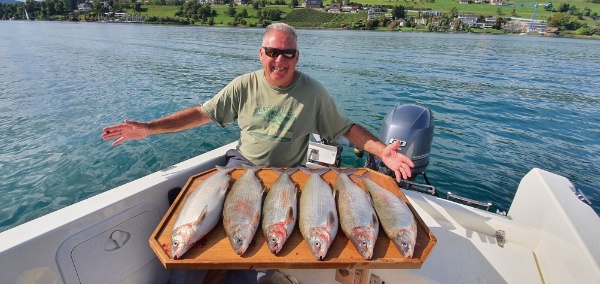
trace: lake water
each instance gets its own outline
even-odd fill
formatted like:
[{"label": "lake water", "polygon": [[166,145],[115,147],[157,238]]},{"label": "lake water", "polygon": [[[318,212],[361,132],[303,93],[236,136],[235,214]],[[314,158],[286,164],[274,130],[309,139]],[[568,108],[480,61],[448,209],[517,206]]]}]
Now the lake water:
[{"label": "lake water", "polygon": [[[235,125],[224,129],[212,124],[180,133],[155,136],[114,147],[100,138],[102,127],[119,123],[124,119],[147,121],[204,102],[236,76],[262,68],[257,56],[263,29],[160,26],[133,24],[3,21],[0,25],[0,232],[230,142],[239,136]],[[472,199],[494,203],[492,211],[508,209],[521,179],[531,168],[537,167],[565,176],[589,197],[596,212],[600,212],[600,67],[600,41],[525,36],[314,30],[298,30],[300,55],[298,69],[322,81],[348,116],[378,135],[382,119],[395,105],[410,103],[426,106],[433,111],[436,127],[427,176],[443,197],[449,191]],[[364,166],[364,159],[357,159],[349,149],[344,151],[344,166]]]}]

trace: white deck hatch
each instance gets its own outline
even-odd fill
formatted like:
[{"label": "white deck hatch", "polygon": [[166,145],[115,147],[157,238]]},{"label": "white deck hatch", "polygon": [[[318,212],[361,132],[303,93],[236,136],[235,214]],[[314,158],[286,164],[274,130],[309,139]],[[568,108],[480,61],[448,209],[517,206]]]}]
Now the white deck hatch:
[{"label": "white deck hatch", "polygon": [[60,245],[56,258],[61,274],[65,283],[113,283],[119,283],[154,259],[155,255],[148,245],[148,240],[156,226],[160,221],[160,215],[157,207],[149,202],[145,202],[107,219],[91,227],[73,235]]}]

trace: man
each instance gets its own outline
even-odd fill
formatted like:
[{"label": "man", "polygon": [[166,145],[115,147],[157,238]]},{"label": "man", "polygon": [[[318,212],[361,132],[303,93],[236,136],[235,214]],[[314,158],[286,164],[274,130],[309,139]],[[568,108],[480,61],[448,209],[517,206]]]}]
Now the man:
[{"label": "man", "polygon": [[[410,159],[397,151],[399,142],[386,146],[361,126],[352,122],[338,110],[331,96],[319,82],[296,69],[300,54],[297,48],[297,38],[294,28],[281,22],[268,26],[263,36],[262,46],[259,50],[259,56],[264,69],[237,77],[214,97],[200,106],[190,108],[147,123],[126,120],[121,124],[104,128],[103,139],[118,139],[112,144],[115,146],[127,140],[142,139],[150,135],[175,132],[207,124],[212,121],[224,127],[237,120],[241,131],[239,142],[236,151],[227,152],[227,166],[237,166],[244,164],[278,167],[290,167],[305,164],[310,133],[317,133],[331,142],[343,135],[355,145],[381,158],[388,167],[394,171],[398,182],[411,176],[411,168],[415,166]],[[274,271],[248,270],[227,274],[226,281],[244,283],[257,281],[265,275],[270,276]],[[171,273],[173,282],[184,282],[204,277],[202,273],[186,272]]]},{"label": "man", "polygon": [[268,26],[263,36],[263,43],[258,53],[264,69],[237,77],[214,97],[202,105],[190,108],[147,123],[126,120],[121,124],[104,128],[103,140],[118,138],[113,144],[115,146],[127,140],[142,139],[150,135],[175,132],[206,124],[212,121],[224,127],[237,119],[241,132],[236,151],[228,152],[228,160],[237,166],[241,163],[277,167],[290,167],[305,164],[310,133],[315,133],[332,142],[342,135],[358,147],[380,158],[394,172],[398,182],[411,176],[411,168],[415,166],[410,159],[397,151],[399,141],[387,146],[358,124],[353,123],[338,110],[335,103],[327,91],[319,82],[296,69],[300,54],[297,48],[297,38],[294,28],[281,22]]}]

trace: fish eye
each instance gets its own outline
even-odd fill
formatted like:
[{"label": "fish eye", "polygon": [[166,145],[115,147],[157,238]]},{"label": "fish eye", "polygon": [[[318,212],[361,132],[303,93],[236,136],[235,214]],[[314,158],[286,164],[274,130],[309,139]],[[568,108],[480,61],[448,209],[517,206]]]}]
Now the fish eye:
[{"label": "fish eye", "polygon": [[404,246],[404,248],[408,247],[408,244],[406,242],[402,242],[401,244],[403,248]]},{"label": "fish eye", "polygon": [[179,244],[179,242],[177,241],[173,241],[172,245],[175,247],[177,247]]},{"label": "fish eye", "polygon": [[314,242],[314,246],[316,247],[320,247],[321,243],[320,245],[320,242]]},{"label": "fish eye", "polygon": [[243,242],[242,238],[238,237],[239,238],[235,238],[235,242],[239,244],[241,244]]},{"label": "fish eye", "polygon": [[364,247],[368,246],[367,245],[367,242],[366,241],[362,241],[360,245]]},{"label": "fish eye", "polygon": [[274,236],[272,239],[271,237],[271,242],[274,243],[278,242],[277,241],[277,240]]}]

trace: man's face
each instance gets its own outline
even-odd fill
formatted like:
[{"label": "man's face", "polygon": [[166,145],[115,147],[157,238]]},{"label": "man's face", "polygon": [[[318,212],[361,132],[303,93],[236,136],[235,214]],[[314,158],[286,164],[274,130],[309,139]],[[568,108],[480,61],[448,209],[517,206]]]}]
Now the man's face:
[{"label": "man's face", "polygon": [[[299,58],[299,52],[296,53],[294,58],[286,58],[283,53],[275,57],[268,57],[265,51],[262,47],[259,50],[260,59],[263,65],[267,81],[273,86],[284,87],[291,85],[294,79],[295,68]],[[297,45],[296,41],[293,37],[282,31],[272,30],[264,37],[262,46],[279,50],[284,50],[297,49]]]}]

